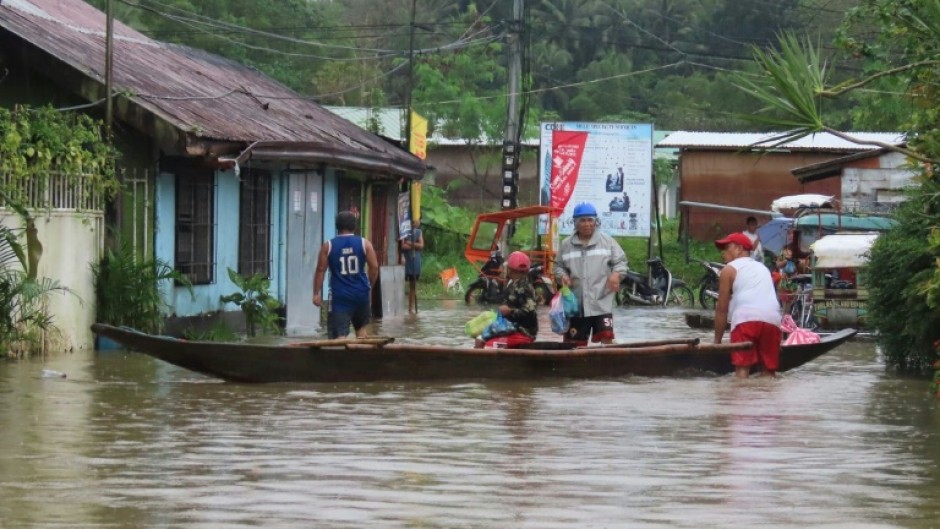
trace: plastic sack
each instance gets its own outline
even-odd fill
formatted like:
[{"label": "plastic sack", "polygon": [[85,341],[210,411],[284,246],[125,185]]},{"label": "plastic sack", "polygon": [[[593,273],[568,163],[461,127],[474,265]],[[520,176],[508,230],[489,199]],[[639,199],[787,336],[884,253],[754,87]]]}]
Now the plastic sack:
[{"label": "plastic sack", "polygon": [[481,313],[466,323],[465,328],[465,332],[469,337],[474,338],[479,337],[490,324],[496,320],[497,315],[493,310],[488,310]]},{"label": "plastic sack", "polygon": [[552,332],[559,334],[565,334],[569,327],[569,321],[565,314],[561,291],[558,291],[553,297],[550,304],[549,316],[551,325]]},{"label": "plastic sack", "polygon": [[494,321],[483,330],[481,337],[484,340],[489,340],[496,337],[503,336],[514,333],[517,330],[515,325],[504,317],[501,313],[497,313],[495,321]]},{"label": "plastic sack", "polygon": [[562,298],[565,316],[570,319],[571,318],[580,316],[581,313],[580,304],[577,298],[568,286],[563,286],[560,291]]},{"label": "plastic sack", "polygon": [[784,315],[780,326],[781,330],[790,335],[784,340],[784,345],[795,345],[819,343],[820,339],[819,335],[807,329],[798,327],[790,315]]}]

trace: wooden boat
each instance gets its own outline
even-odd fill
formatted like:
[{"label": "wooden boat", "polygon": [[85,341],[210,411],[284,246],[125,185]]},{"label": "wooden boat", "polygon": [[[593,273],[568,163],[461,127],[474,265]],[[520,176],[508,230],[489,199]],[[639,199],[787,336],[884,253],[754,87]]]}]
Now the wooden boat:
[{"label": "wooden boat", "polygon": [[[125,346],[186,369],[233,382],[356,382],[457,379],[530,379],[546,377],[584,378],[607,378],[627,375],[648,376],[668,376],[705,373],[724,374],[733,372],[729,352],[742,348],[742,344],[723,344],[699,343],[699,339],[662,340],[577,348],[557,342],[538,342],[525,349],[480,349],[395,343],[389,338],[375,338],[363,340],[327,340],[276,345],[191,341],[142,333],[130,328],[94,324],[92,330]],[[783,347],[780,359],[780,372],[794,369],[833,349],[855,334],[854,330],[848,329],[823,339],[820,343]]]}]

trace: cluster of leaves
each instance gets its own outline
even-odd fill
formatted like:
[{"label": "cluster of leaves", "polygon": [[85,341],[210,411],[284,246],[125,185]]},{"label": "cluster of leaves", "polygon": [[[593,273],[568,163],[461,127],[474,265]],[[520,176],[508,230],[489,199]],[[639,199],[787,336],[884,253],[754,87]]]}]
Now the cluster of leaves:
[{"label": "cluster of leaves", "polygon": [[265,334],[281,334],[278,315],[276,311],[280,306],[279,302],[270,292],[270,279],[260,274],[245,277],[229,267],[227,271],[230,279],[241,291],[219,297],[222,303],[233,303],[241,309],[245,317],[247,334],[250,338],[255,336],[258,330]]},{"label": "cluster of leaves", "polygon": [[164,321],[164,311],[168,307],[162,296],[161,286],[173,281],[189,287],[192,296],[191,285],[185,276],[181,274],[166,262],[159,259],[142,259],[138,257],[132,245],[126,241],[122,241],[117,250],[108,249],[100,263],[92,264],[92,270],[97,303],[96,310],[96,318],[98,322],[119,326],[127,326],[148,333],[155,334],[161,332]]},{"label": "cluster of leaves", "polygon": [[[446,128],[467,138],[480,138],[465,131],[485,131],[497,116],[503,124],[506,105],[506,41],[510,34],[513,3],[428,0],[346,0],[331,2],[280,0],[259,5],[245,0],[143,0],[115,5],[117,17],[154,38],[207,50],[255,67],[301,93],[314,94],[322,103],[365,106],[404,105],[413,86],[414,106],[425,114],[448,115]],[[842,12],[858,0],[779,0],[775,2],[741,2],[737,0],[533,0],[525,3],[522,38],[527,75],[522,88],[531,116],[541,113],[552,120],[655,122],[660,130],[693,129],[732,130],[742,124],[734,112],[750,112],[758,105],[730,89],[730,64],[744,56],[747,42],[767,47],[780,31],[799,30],[815,35],[832,36]],[[841,116],[850,116],[851,104],[842,106]],[[415,75],[405,65],[413,54]],[[100,9],[106,0],[91,0]]]},{"label": "cluster of leaves", "polygon": [[85,193],[111,198],[120,187],[115,175],[116,150],[102,138],[101,123],[83,114],[61,113],[50,107],[31,108],[27,107],[18,107],[13,110],[0,108],[0,175],[4,176],[0,188],[10,201],[22,204],[30,204],[30,196],[27,191],[31,186],[35,192],[42,193],[53,173],[63,174],[67,181]]},{"label": "cluster of leaves", "polygon": [[931,382],[930,391],[940,399],[940,340],[933,342],[934,356],[935,359],[931,366],[934,371]]},{"label": "cluster of leaves", "polygon": [[925,241],[926,235],[930,229],[931,220],[923,214],[923,202],[915,195],[898,210],[899,225],[877,239],[871,251],[871,257],[865,274],[871,278],[869,294],[869,324],[878,330],[878,342],[882,346],[887,364],[902,371],[917,372],[924,370],[933,360],[931,344],[940,336],[940,312],[930,307],[921,287],[934,273],[935,262]]}]

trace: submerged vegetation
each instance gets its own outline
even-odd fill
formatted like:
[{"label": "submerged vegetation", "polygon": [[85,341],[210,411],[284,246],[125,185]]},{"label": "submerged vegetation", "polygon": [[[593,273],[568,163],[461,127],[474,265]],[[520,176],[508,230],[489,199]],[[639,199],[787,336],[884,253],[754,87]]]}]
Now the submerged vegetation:
[{"label": "submerged vegetation", "polygon": [[150,333],[158,333],[162,330],[164,321],[163,310],[166,305],[161,292],[161,287],[172,281],[189,286],[188,279],[167,263],[158,259],[144,259],[137,256],[133,246],[126,241],[121,243],[116,250],[108,249],[100,263],[93,263],[92,268],[97,303],[96,308],[96,320],[101,323],[105,323],[117,326],[126,326]]}]

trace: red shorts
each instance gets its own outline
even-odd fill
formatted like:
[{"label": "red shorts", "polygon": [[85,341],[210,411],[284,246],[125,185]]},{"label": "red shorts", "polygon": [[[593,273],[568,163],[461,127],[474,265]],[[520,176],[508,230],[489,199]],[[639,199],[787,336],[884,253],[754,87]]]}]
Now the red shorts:
[{"label": "red shorts", "polygon": [[755,346],[750,349],[733,351],[731,355],[732,364],[737,367],[747,367],[752,366],[760,362],[767,371],[776,371],[779,366],[779,357],[782,335],[779,327],[769,323],[758,321],[752,321],[739,324],[730,333],[731,343],[737,343],[749,341]]},{"label": "red shorts", "polygon": [[520,345],[534,342],[534,339],[520,332],[516,332],[511,334],[494,338],[491,339],[485,342],[484,348],[494,349],[495,348],[514,348]]}]

